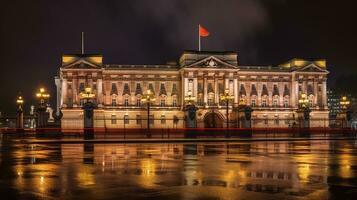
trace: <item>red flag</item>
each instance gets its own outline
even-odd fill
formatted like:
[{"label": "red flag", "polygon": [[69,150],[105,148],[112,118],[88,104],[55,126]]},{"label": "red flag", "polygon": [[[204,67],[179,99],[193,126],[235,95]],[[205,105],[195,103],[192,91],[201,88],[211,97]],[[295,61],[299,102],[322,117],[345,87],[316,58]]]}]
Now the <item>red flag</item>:
[{"label": "red flag", "polygon": [[209,36],[210,33],[203,27],[200,25],[199,26],[199,36],[201,37],[205,37]]}]

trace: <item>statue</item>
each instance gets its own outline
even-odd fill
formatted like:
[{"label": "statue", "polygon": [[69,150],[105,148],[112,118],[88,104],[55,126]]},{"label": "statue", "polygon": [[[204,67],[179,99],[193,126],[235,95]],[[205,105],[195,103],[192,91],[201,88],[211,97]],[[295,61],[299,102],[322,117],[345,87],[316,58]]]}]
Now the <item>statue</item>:
[{"label": "statue", "polygon": [[48,123],[49,122],[54,122],[53,114],[53,110],[48,104],[46,111],[48,113],[49,113]]},{"label": "statue", "polygon": [[34,115],[35,115],[35,106],[33,105],[31,105],[30,110],[30,128],[36,128],[36,123]]}]

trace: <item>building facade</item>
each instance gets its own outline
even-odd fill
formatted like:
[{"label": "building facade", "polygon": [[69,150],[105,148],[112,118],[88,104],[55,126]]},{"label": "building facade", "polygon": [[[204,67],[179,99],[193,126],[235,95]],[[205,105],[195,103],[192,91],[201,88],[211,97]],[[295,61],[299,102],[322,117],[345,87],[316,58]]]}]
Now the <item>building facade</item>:
[{"label": "building facade", "polygon": [[62,55],[62,65],[55,79],[57,90],[57,107],[63,112],[62,123],[62,129],[74,129],[83,127],[83,113],[82,108],[83,100],[80,95],[86,87],[90,87],[95,95],[95,102],[97,106],[94,112],[94,126],[100,128],[147,128],[147,107],[140,101],[148,89],[157,97],[150,107],[150,126],[157,128],[185,128],[185,97],[190,96],[194,97],[196,107],[197,127],[211,127],[214,120],[214,127],[225,127],[227,118],[225,103],[221,100],[220,96],[228,90],[233,99],[229,106],[229,127],[238,127],[234,112],[239,103],[243,103],[253,109],[252,116],[252,127],[288,127],[295,123],[300,94],[307,94],[309,100],[311,125],[313,127],[320,127],[327,126],[328,113],[326,87],[326,82],[328,73],[325,60],[308,61],[301,59],[294,59],[277,66],[249,66],[239,65],[237,53],[233,52],[184,51],[177,63],[170,63],[163,65],[126,65],[104,64],[102,55],[80,54]]}]

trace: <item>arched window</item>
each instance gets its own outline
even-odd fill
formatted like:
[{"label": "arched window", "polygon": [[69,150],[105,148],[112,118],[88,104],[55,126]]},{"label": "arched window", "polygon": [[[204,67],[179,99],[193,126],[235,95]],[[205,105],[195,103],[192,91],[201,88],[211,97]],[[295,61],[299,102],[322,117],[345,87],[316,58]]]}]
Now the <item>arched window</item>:
[{"label": "arched window", "polygon": [[268,96],[267,95],[263,95],[262,98],[261,107],[267,107],[268,105]]},{"label": "arched window", "polygon": [[141,107],[142,104],[140,103],[142,103],[141,96],[142,95],[136,95],[136,105],[137,107]]},{"label": "arched window", "polygon": [[166,99],[165,98],[161,98],[160,102],[160,106],[163,107],[165,107],[166,103]]},{"label": "arched window", "polygon": [[273,107],[278,107],[279,105],[279,96],[278,95],[274,95],[273,98]]},{"label": "arched window", "polygon": [[123,97],[124,99],[124,103],[123,103],[125,107],[129,106],[129,95],[125,95]]},{"label": "arched window", "polygon": [[257,101],[257,96],[256,95],[252,95],[251,98],[251,104],[250,102],[251,107],[256,107]]},{"label": "arched window", "polygon": [[117,104],[117,100],[116,95],[113,94],[112,96],[111,103],[112,106],[116,106]]},{"label": "arched window", "polygon": [[172,98],[172,105],[173,107],[177,107],[177,95],[173,95]]},{"label": "arched window", "polygon": [[166,95],[161,95],[160,98],[160,105],[161,107],[165,107],[166,105]]},{"label": "arched window", "polygon": [[285,108],[289,107],[289,96],[285,96],[284,98],[284,102],[283,103]]}]

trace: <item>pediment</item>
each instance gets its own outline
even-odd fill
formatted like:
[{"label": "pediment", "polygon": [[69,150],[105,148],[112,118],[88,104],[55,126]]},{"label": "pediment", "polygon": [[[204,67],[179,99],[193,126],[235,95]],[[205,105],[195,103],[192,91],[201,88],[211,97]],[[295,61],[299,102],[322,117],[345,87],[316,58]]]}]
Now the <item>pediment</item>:
[{"label": "pediment", "polygon": [[310,64],[304,67],[298,69],[295,71],[304,72],[325,72],[329,73],[328,72],[327,70],[316,65],[312,63],[313,64]]},{"label": "pediment", "polygon": [[238,67],[222,60],[217,58],[213,56],[210,56],[190,64],[186,66],[183,67],[186,68],[203,68],[228,69],[237,69]]},{"label": "pediment", "polygon": [[69,69],[99,69],[102,67],[100,66],[90,62],[85,59],[79,59],[72,63],[70,63],[66,65],[62,66],[62,68]]}]

